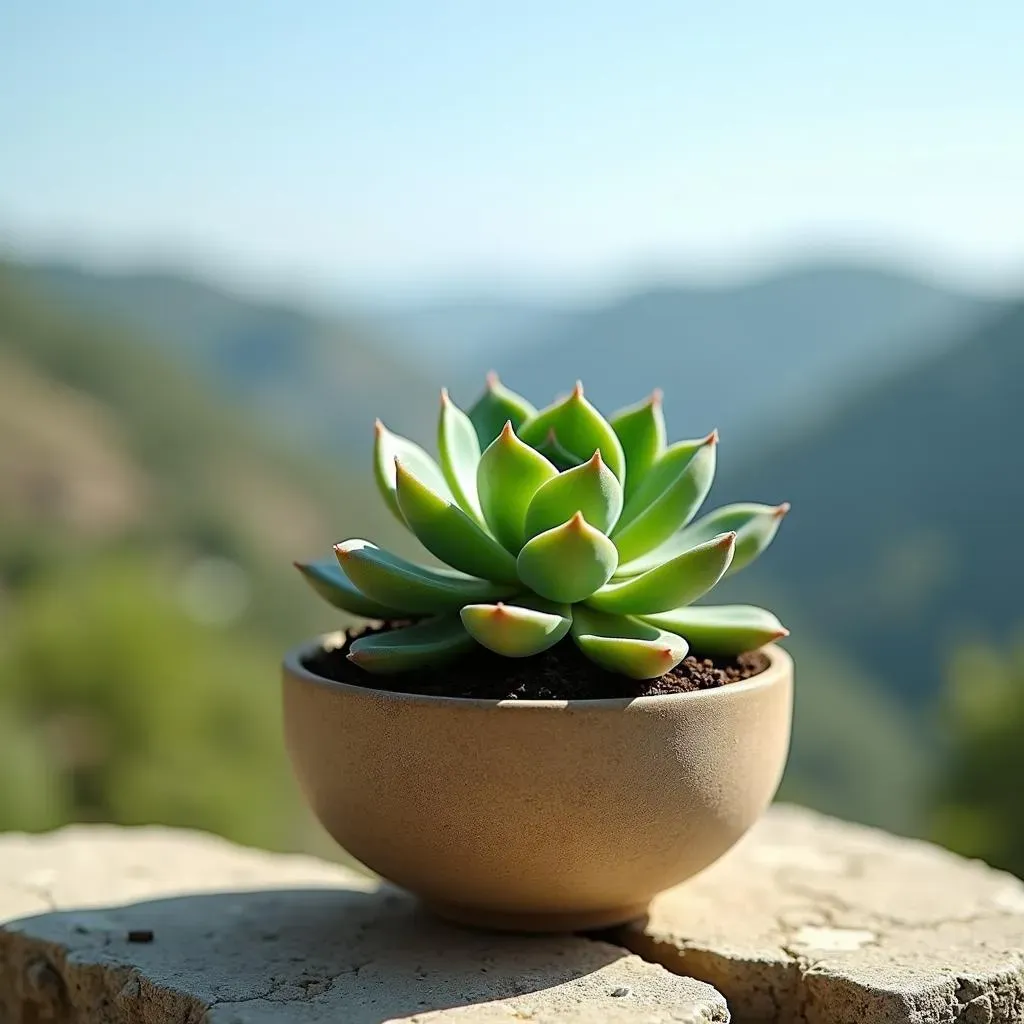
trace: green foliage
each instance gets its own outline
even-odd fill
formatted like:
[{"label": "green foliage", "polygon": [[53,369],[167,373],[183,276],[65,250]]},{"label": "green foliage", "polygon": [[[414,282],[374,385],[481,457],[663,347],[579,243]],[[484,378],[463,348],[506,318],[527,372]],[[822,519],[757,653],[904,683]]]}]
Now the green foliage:
[{"label": "green foliage", "polygon": [[1021,797],[1021,781],[1024,777],[1024,644],[1005,654],[977,644],[960,648],[952,658],[943,708],[942,723],[947,746],[946,758],[935,799],[932,824],[933,837],[945,846],[1024,876],[1024,802]]},{"label": "green foliage", "polygon": [[371,672],[394,673],[451,660],[478,643],[505,657],[535,656],[570,634],[581,651],[600,666],[638,679],[663,675],[686,656],[691,638],[705,643],[707,653],[736,654],[788,634],[771,613],[744,605],[689,610],[734,564],[747,565],[769,545],[788,506],[734,505],[689,525],[710,490],[715,468],[718,434],[666,446],[660,394],[619,412],[608,421],[585,399],[582,385],[539,412],[490,375],[485,392],[467,417],[443,391],[437,435],[441,466],[419,446],[377,424],[373,474],[386,505],[447,569],[415,564],[359,539],[335,546],[341,573],[321,562],[297,564],[306,579],[330,604],[356,615],[420,619],[412,625],[355,641],[349,659]]},{"label": "green foliage", "polygon": [[0,732],[14,741],[0,744],[0,812],[4,827],[33,829],[79,819],[135,824],[151,821],[156,808],[162,822],[214,830],[240,841],[274,846],[286,843],[296,830],[279,736],[274,652],[193,620],[168,582],[169,566],[122,557],[44,575],[20,593],[0,639]]}]

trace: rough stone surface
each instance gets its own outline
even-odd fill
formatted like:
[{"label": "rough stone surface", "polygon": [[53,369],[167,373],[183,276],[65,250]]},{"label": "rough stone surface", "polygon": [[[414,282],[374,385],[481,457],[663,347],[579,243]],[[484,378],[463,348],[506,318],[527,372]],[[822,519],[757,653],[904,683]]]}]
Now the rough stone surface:
[{"label": "rough stone surface", "polygon": [[648,960],[711,984],[726,996],[734,1021],[788,1024],[930,1024],[934,1023],[995,1024],[1024,1021],[1024,884],[1014,878],[925,843],[897,839],[879,831],[842,823],[794,808],[776,807],[732,852],[699,877],[655,900],[648,920],[618,931],[611,937]]},{"label": "rough stone surface", "polygon": [[411,898],[342,868],[307,858],[277,856],[239,848],[208,836],[168,830],[75,827],[45,836],[0,835],[0,1024],[164,1024],[382,1024],[386,1022],[512,1024],[520,1022],[588,1024],[703,1024],[729,1021],[724,999],[709,986],[674,974],[607,943],[584,938],[482,935],[431,920]]}]

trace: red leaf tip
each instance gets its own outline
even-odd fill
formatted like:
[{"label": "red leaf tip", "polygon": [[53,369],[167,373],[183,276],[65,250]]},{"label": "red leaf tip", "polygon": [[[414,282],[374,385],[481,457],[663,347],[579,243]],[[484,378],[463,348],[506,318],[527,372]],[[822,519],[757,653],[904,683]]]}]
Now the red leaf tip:
[{"label": "red leaf tip", "polygon": [[506,420],[506,421],[500,433],[500,437],[506,441],[515,437],[515,432],[511,420]]},{"label": "red leaf tip", "polygon": [[716,428],[709,433],[704,440],[704,443],[714,446],[718,444],[720,439],[718,429]]},{"label": "red leaf tip", "polygon": [[500,385],[501,383],[499,376],[496,371],[492,370],[486,373],[485,378],[487,388],[492,390]]},{"label": "red leaf tip", "polygon": [[447,388],[442,387],[440,392],[440,396],[441,406],[443,407],[447,406],[450,402],[450,397]]},{"label": "red leaf tip", "polygon": [[581,380],[577,380],[572,393],[572,397],[578,399],[584,397],[584,388]]},{"label": "red leaf tip", "polygon": [[775,518],[781,519],[790,511],[791,507],[790,502],[784,502],[776,507],[773,514]]},{"label": "red leaf tip", "polygon": [[663,392],[661,388],[654,388],[650,397],[650,404],[656,408],[662,404],[663,400]]}]

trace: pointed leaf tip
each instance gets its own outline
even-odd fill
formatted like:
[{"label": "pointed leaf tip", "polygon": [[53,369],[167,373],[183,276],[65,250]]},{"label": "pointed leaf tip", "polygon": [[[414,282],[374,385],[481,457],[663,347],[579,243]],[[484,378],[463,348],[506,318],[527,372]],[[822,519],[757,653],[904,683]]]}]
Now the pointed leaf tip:
[{"label": "pointed leaf tip", "polygon": [[525,522],[528,507],[537,490],[550,479],[557,476],[557,469],[540,453],[517,437],[511,420],[506,420],[503,428],[483,452],[477,465],[477,489],[484,517],[493,535],[512,553],[518,553],[526,539]]},{"label": "pointed leaf tip", "polygon": [[479,523],[456,504],[430,488],[399,464],[396,469],[397,496],[400,509],[410,530],[429,551],[449,566],[475,577],[490,580],[513,583],[517,582],[515,560]]},{"label": "pointed leaf tip", "polygon": [[525,523],[527,537],[531,537],[568,521],[576,530],[581,524],[574,518],[580,513],[587,525],[607,534],[617,521],[622,505],[622,490],[615,475],[602,459],[599,452],[595,452],[589,461],[559,474],[540,488],[531,501]]},{"label": "pointed leaf tip", "polygon": [[775,507],[774,514],[775,519],[781,519],[787,515],[791,508],[791,504],[788,502],[784,502]]},{"label": "pointed leaf tip", "polygon": [[499,387],[501,383],[500,378],[497,372],[493,370],[486,372],[485,379],[486,386],[490,389],[492,389]]},{"label": "pointed leaf tip", "polygon": [[735,551],[735,534],[726,533],[685,551],[649,570],[620,583],[614,583],[604,587],[587,600],[592,608],[616,614],[641,615],[658,613],[689,604],[705,594],[720,580],[732,561]]},{"label": "pointed leaf tip", "polygon": [[486,385],[483,393],[469,411],[468,415],[477,433],[481,449],[485,449],[500,434],[503,424],[509,420],[513,423],[513,428],[518,430],[521,425],[536,413],[534,406],[521,396],[510,390],[502,383],[496,372],[492,371],[486,375]]},{"label": "pointed leaf tip", "polygon": [[518,568],[520,581],[538,595],[559,603],[574,604],[588,598],[608,581],[617,566],[617,552],[613,543],[601,532],[588,524],[580,512],[567,521],[535,536],[525,544],[518,556]]},{"label": "pointed leaf tip", "polygon": [[625,478],[625,458],[621,444],[612,427],[584,395],[581,381],[567,397],[557,399],[552,404],[529,418],[520,428],[520,436],[524,442],[535,447],[544,445],[551,429],[555,429],[559,443],[568,455],[580,462],[589,458],[596,449],[600,448],[606,463],[621,483]]},{"label": "pointed leaf tip", "polygon": [[360,592],[380,604],[417,615],[431,615],[447,611],[456,611],[465,604],[477,601],[491,601],[513,592],[514,588],[444,569],[438,569],[408,561],[362,540],[353,540],[334,547],[342,572]]},{"label": "pointed leaf tip", "polygon": [[707,496],[714,476],[717,454],[717,431],[704,438],[677,442],[668,448],[658,457],[627,501],[613,534],[623,562],[630,562],[659,546],[688,522]]},{"label": "pointed leaf tip", "polygon": [[402,605],[391,602],[383,603],[372,599],[358,589],[337,560],[325,559],[307,563],[298,562],[294,564],[308,584],[331,605],[350,614],[372,619],[389,620],[409,617],[410,610]]},{"label": "pointed leaf tip", "polygon": [[604,669],[638,679],[656,678],[669,671],[684,658],[689,647],[682,637],[649,625],[631,617],[603,614],[582,606],[573,609],[572,636],[580,650],[591,660]]},{"label": "pointed leaf tip", "polygon": [[710,445],[714,446],[718,444],[720,440],[720,435],[718,429],[714,428],[704,439],[704,443]]},{"label": "pointed leaf tip", "polygon": [[734,655],[753,650],[789,635],[789,630],[771,613],[763,609],[747,605],[725,606],[702,605],[677,608],[665,613],[641,616],[643,621],[686,638],[692,649],[703,655]]},{"label": "pointed leaf tip", "polygon": [[662,388],[654,388],[650,397],[650,401],[653,406],[657,407],[662,406],[664,394]]},{"label": "pointed leaf tip", "polygon": [[440,391],[440,398],[441,406],[444,407],[450,403],[450,398],[449,393],[447,388],[442,387]]},{"label": "pointed leaf tip", "polygon": [[503,656],[510,657],[529,657],[551,647],[565,636],[571,625],[571,614],[568,606],[554,604],[530,598],[519,604],[469,604],[459,611],[465,630],[481,645]]}]

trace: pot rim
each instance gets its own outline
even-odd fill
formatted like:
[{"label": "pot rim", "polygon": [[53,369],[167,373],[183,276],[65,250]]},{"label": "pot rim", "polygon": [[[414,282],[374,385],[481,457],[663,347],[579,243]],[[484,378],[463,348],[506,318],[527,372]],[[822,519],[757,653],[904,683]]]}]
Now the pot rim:
[{"label": "pot rim", "polygon": [[679,693],[617,698],[559,700],[521,699],[491,699],[443,696],[398,692],[340,682],[315,674],[303,665],[303,659],[323,650],[338,647],[346,632],[340,630],[322,634],[287,651],[282,663],[286,676],[346,695],[438,707],[449,705],[453,709],[474,707],[501,710],[549,711],[571,709],[578,711],[620,711],[630,707],[653,709],[671,703],[687,703],[719,699],[720,695],[742,694],[780,684],[792,677],[793,661],[788,652],[773,642],[759,649],[769,657],[769,665],[764,671],[748,679],[708,689]]}]

